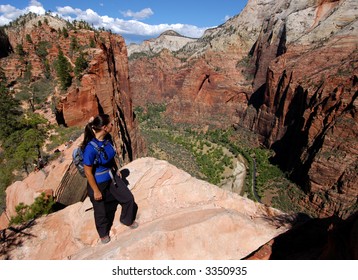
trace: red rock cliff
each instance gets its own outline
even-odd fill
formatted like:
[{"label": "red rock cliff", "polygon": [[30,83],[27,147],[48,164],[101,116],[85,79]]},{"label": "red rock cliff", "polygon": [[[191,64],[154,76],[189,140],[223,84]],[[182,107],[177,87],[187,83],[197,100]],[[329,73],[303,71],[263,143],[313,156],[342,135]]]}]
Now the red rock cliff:
[{"label": "red rock cliff", "polygon": [[[357,172],[357,140],[358,122],[356,98],[358,94],[357,75],[357,66],[354,62],[357,58],[357,35],[353,31],[357,26],[356,18],[349,8],[350,4],[357,6],[357,4],[349,1],[320,1],[315,5],[294,13],[283,20],[273,16],[265,22],[255,45],[252,58],[256,65],[253,92],[249,101],[256,110],[251,112],[248,110],[242,114],[241,123],[250,127],[255,131],[264,136],[265,143],[276,151],[275,161],[287,171],[291,172],[293,178],[301,184],[308,195],[305,203],[310,202],[321,216],[331,215],[335,213],[345,216],[356,209],[358,189]],[[305,20],[305,27],[299,35],[292,32],[297,20]]]},{"label": "red rock cliff", "polygon": [[[47,63],[52,80],[58,80],[54,64],[61,50],[71,66],[75,68],[76,60],[83,52],[89,65],[80,79],[76,79],[72,73],[73,78],[72,85],[65,91],[55,85],[51,98],[55,100],[54,104],[57,122],[69,126],[79,125],[83,127],[90,117],[103,112],[112,116],[116,121],[114,136],[115,143],[118,149],[122,151],[123,161],[128,162],[137,157],[144,149],[143,141],[139,135],[132,109],[132,96],[129,81],[127,51],[124,40],[121,36],[112,34],[108,32],[102,32],[81,28],[69,28],[65,21],[49,16],[37,16],[32,19],[27,18],[24,22],[6,29],[9,47],[11,51],[0,60],[0,65],[6,74],[8,82],[12,85],[15,94],[19,91],[21,80],[24,76],[28,65],[31,65],[31,82],[44,78]],[[20,44],[26,56],[20,57],[15,51]],[[41,46],[46,46],[46,51],[44,57],[39,56],[39,50]]]},{"label": "red rock cliff", "polygon": [[248,128],[262,135],[262,142],[276,151],[275,160],[299,182],[307,194],[307,200],[322,217],[336,213],[345,216],[357,209],[358,186],[357,100],[357,31],[358,25],[356,16],[357,2],[352,0],[330,1],[282,1],[249,1],[242,13],[215,29],[208,30],[197,42],[190,43],[176,53],[164,50],[158,54],[129,60],[130,72],[135,105],[143,105],[149,102],[166,103],[168,116],[177,122],[226,126],[237,124]]}]

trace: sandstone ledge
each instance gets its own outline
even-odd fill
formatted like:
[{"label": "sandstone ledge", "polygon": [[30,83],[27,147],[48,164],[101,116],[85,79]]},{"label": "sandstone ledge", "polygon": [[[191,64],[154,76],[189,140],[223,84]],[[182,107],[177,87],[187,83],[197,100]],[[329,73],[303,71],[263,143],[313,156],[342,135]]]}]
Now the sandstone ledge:
[{"label": "sandstone ledge", "polygon": [[241,259],[272,239],[290,228],[289,216],[275,209],[267,207],[192,177],[188,174],[165,161],[160,161],[153,158],[141,158],[130,163],[122,169],[128,174],[126,178],[139,206],[138,220],[140,227],[134,230],[129,229],[119,223],[118,218],[120,210],[120,205],[117,212],[116,220],[111,232],[112,241],[105,245],[99,244],[94,224],[93,213],[89,200],[77,203],[50,215],[36,220],[34,224],[16,234],[7,230],[8,235],[2,251],[2,258],[15,259],[143,259],[152,260],[171,259],[175,260],[186,259]]}]

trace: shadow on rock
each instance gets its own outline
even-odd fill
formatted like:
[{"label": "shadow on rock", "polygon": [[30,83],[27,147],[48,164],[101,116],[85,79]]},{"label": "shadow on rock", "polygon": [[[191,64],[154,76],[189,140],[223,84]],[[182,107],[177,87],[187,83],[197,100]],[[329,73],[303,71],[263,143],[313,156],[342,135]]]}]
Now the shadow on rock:
[{"label": "shadow on rock", "polygon": [[35,238],[36,236],[28,232],[30,228],[36,224],[35,219],[33,219],[25,224],[18,226],[11,226],[5,229],[0,231],[0,259],[6,260],[10,260],[11,258],[9,254],[12,249],[22,245],[25,239]]}]

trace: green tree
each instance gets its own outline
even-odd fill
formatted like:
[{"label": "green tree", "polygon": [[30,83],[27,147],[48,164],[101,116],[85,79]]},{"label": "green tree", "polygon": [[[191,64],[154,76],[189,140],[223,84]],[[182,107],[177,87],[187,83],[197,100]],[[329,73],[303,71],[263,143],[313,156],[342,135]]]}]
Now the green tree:
[{"label": "green tree", "polygon": [[49,59],[45,59],[43,63],[44,65],[44,75],[46,79],[50,79],[51,77],[51,69],[50,64],[48,60]]},{"label": "green tree", "polygon": [[68,38],[69,34],[68,35],[68,30],[64,27],[63,26],[62,33],[64,37],[64,38]]},{"label": "green tree", "polygon": [[5,202],[6,195],[5,191],[8,185],[9,186],[10,185],[12,181],[14,176],[13,171],[13,169],[11,165],[8,161],[4,161],[3,157],[0,157],[0,162],[1,166],[0,171],[0,211],[2,210],[6,203]]},{"label": "green tree", "polygon": [[45,61],[46,57],[48,54],[47,47],[48,49],[50,47],[50,43],[46,41],[40,41],[35,48],[35,53],[38,55],[41,60],[41,61]]},{"label": "green tree", "polygon": [[26,54],[26,53],[23,48],[23,45],[21,44],[17,44],[16,48],[16,52],[20,57],[24,57]]},{"label": "green tree", "polygon": [[32,66],[31,61],[26,61],[26,66],[24,74],[23,78],[24,76],[25,81],[30,82],[30,81],[32,77]]},{"label": "green tree", "polygon": [[27,222],[31,220],[50,213],[53,212],[53,206],[55,202],[54,201],[53,197],[48,197],[44,194],[46,193],[41,193],[41,195],[35,199],[34,203],[30,205],[26,205],[23,203],[18,204],[15,208],[16,214],[16,216],[11,217],[10,221],[10,225],[15,224],[19,224]]},{"label": "green tree", "polygon": [[91,38],[90,41],[90,46],[89,44],[90,48],[95,48],[96,46],[95,42],[93,38]]},{"label": "green tree", "polygon": [[0,141],[4,140],[16,130],[18,126],[18,120],[22,113],[21,113],[19,101],[13,98],[9,92],[6,86],[6,78],[4,73],[0,68],[0,120],[1,118],[0,127]]},{"label": "green tree", "polygon": [[0,66],[0,93],[8,93],[8,90],[6,86],[7,82],[7,79],[4,71]]},{"label": "green tree", "polygon": [[76,37],[75,36],[71,36],[70,50],[71,52],[75,52],[79,50],[80,46],[78,42]]},{"label": "green tree", "polygon": [[22,166],[25,172],[29,173],[29,166],[41,156],[41,151],[40,149],[43,145],[46,138],[47,132],[46,124],[47,120],[38,114],[31,113],[23,117],[20,121],[20,127],[6,138],[3,143],[6,158],[10,159],[18,165],[16,166]]},{"label": "green tree", "polygon": [[88,63],[86,59],[84,54],[81,52],[78,58],[76,59],[75,64],[74,72],[76,76],[76,77],[80,79],[83,71],[88,67]]},{"label": "green tree", "polygon": [[41,60],[44,70],[43,72],[45,77],[48,79],[50,78],[51,74],[50,70],[50,66],[47,58],[48,54],[48,49],[51,48],[51,44],[47,41],[42,41],[38,43],[35,48],[35,52]]},{"label": "green tree", "polygon": [[30,107],[32,112],[35,112],[35,92],[32,87],[28,83],[24,83],[21,87],[21,91],[17,94],[16,93],[16,98],[20,101],[25,101],[29,103]]},{"label": "green tree", "polygon": [[71,65],[63,53],[62,50],[59,50],[59,53],[55,62],[55,67],[59,81],[60,79],[61,88],[65,90],[72,84],[72,77],[70,73],[72,72],[72,68]]},{"label": "green tree", "polygon": [[27,42],[31,43],[32,44],[33,43],[30,35],[28,34],[26,34],[26,38]]},{"label": "green tree", "polygon": [[[46,78],[41,78],[43,79],[39,79],[34,82],[29,82],[25,83],[25,82],[21,85],[20,90],[15,96],[17,100],[22,101],[28,102],[31,108],[32,112],[34,112],[38,107],[39,105],[41,108],[46,101],[48,97],[52,94],[54,90],[54,86],[53,81],[49,80]],[[46,70],[45,73],[46,75]]]}]

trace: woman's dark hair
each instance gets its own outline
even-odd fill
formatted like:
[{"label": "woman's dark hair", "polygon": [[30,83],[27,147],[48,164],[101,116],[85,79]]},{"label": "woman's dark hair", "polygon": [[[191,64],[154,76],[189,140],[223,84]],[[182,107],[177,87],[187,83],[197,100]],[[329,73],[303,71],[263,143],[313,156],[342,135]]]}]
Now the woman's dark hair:
[{"label": "woman's dark hair", "polygon": [[109,115],[105,114],[99,114],[88,123],[87,124],[85,128],[84,135],[84,139],[81,145],[81,149],[84,150],[87,145],[95,136],[94,131],[100,131],[103,127],[104,126],[109,124],[110,123],[110,119]]}]

